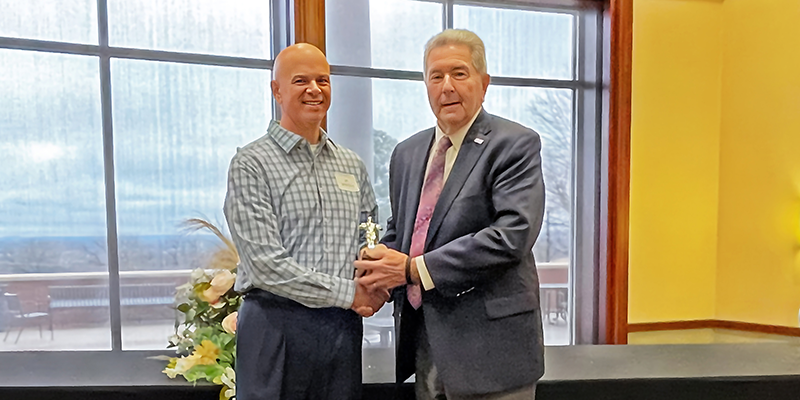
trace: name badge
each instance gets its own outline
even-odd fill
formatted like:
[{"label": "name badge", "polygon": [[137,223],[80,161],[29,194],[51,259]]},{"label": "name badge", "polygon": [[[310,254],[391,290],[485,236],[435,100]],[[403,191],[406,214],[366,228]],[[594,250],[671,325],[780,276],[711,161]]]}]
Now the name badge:
[{"label": "name badge", "polygon": [[337,185],[340,190],[352,192],[358,192],[359,188],[358,184],[354,175],[335,172],[335,178]]}]

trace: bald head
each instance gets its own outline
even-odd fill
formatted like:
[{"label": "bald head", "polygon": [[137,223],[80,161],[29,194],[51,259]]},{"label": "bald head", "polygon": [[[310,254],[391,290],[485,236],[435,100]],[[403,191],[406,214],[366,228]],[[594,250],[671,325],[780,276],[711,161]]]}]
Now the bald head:
[{"label": "bald head", "polygon": [[272,93],[280,107],[282,112],[281,125],[288,130],[305,137],[310,143],[318,143],[320,125],[330,105],[330,67],[323,53],[315,46],[305,43],[299,43],[288,47],[279,53],[274,62],[273,69]]},{"label": "bald head", "polygon": [[328,65],[325,55],[314,45],[306,43],[297,43],[282,50],[275,59],[273,67],[273,79],[280,79],[281,76],[291,72],[291,66],[300,64],[306,62],[317,61]]}]

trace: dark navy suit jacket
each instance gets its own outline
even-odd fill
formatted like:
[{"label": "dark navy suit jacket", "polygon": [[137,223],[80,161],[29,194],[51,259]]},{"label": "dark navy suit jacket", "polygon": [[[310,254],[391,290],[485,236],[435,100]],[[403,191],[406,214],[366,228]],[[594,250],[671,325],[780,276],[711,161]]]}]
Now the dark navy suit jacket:
[{"label": "dark navy suit jacket", "polygon": [[[540,139],[537,133],[516,123],[481,111],[468,132],[434,210],[426,240],[424,258],[436,288],[423,292],[423,306],[417,311],[408,305],[404,287],[398,288],[393,294],[398,332],[397,379],[403,383],[415,370],[416,329],[423,320],[418,313],[423,313],[433,360],[448,392],[463,395],[501,392],[533,384],[544,374],[543,347],[538,278],[532,248],[542,225],[545,192],[541,170]],[[387,229],[382,241],[388,247],[408,254],[428,156],[436,131],[432,128],[418,133],[396,146],[390,163],[390,194],[393,217],[387,222]]]}]

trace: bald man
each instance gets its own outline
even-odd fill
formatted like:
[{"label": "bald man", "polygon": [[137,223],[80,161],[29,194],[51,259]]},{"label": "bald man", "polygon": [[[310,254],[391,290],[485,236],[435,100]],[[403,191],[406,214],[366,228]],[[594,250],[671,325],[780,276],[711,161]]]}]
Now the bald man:
[{"label": "bald man", "polygon": [[377,221],[377,206],[365,165],[355,153],[334,143],[320,127],[331,101],[330,68],[322,52],[311,44],[296,44],[283,50],[274,61],[272,93],[281,110],[281,121],[271,121],[266,135],[240,149],[231,161],[224,209],[229,228],[241,258],[235,289],[245,294],[239,313],[237,336],[237,400],[361,399],[361,346],[363,330],[360,316],[371,316],[388,298],[388,292],[368,291],[354,277],[353,263],[361,246],[358,224],[369,216]]}]

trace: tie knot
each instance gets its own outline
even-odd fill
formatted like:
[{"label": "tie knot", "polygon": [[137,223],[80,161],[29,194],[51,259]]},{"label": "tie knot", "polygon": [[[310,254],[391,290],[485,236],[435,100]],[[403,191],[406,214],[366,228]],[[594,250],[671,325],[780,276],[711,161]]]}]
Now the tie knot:
[{"label": "tie knot", "polygon": [[437,146],[437,152],[439,153],[443,153],[447,151],[452,145],[452,143],[449,137],[447,136],[443,136],[440,140]]}]

